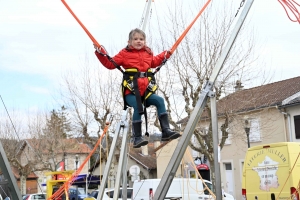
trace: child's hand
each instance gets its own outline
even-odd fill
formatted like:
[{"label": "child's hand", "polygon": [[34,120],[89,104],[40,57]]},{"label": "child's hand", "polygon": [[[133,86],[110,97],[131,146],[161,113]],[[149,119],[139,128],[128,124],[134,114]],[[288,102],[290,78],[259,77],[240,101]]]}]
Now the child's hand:
[{"label": "child's hand", "polygon": [[94,47],[97,51],[98,47],[96,44],[93,44]]},{"label": "child's hand", "polygon": [[105,47],[100,46],[99,48],[96,44],[92,44],[94,45],[94,47],[98,53],[102,54],[106,54],[106,52],[104,48]]},{"label": "child's hand", "polygon": [[169,51],[165,51],[165,58],[168,59],[171,57],[171,52]]}]

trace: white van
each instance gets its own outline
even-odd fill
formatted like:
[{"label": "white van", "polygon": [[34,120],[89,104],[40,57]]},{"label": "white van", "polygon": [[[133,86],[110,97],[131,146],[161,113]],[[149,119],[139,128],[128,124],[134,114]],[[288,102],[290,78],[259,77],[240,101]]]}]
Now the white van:
[{"label": "white van", "polygon": [[[213,199],[208,190],[204,190],[204,185],[200,179],[184,178],[174,178],[166,195],[165,199],[179,199],[190,200],[209,199]],[[156,190],[161,180],[162,179],[147,179],[145,180],[134,181],[133,188],[132,196],[132,200],[152,200]],[[223,195],[223,200],[234,200],[233,196],[224,192]],[[204,181],[208,188],[212,191],[212,182],[205,180]]]}]

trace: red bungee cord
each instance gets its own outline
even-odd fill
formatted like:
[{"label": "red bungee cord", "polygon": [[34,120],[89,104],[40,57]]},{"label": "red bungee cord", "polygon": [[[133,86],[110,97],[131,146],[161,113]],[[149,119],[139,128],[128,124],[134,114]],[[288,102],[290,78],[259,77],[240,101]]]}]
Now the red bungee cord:
[{"label": "red bungee cord", "polygon": [[[297,6],[300,7],[300,4],[298,3],[294,0],[278,0],[281,5],[282,5],[285,10],[286,13],[288,17],[292,22],[296,22],[300,23],[300,14],[297,8]],[[296,19],[292,19],[290,15],[293,14]],[[289,8],[289,12],[288,10]]]}]

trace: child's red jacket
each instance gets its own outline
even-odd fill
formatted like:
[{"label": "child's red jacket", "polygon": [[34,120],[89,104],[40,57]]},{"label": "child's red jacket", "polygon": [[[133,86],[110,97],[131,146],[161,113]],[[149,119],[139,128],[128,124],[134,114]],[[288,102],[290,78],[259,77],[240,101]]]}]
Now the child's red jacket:
[{"label": "child's red jacket", "polygon": [[[165,58],[165,54],[166,54],[166,58],[170,58],[170,54],[165,51],[161,53],[156,56],[153,56],[153,53],[150,48],[146,47],[146,46],[143,48],[139,50],[133,48],[129,46],[127,46],[127,47],[123,49],[116,55],[112,58],[117,65],[121,66],[125,69],[135,68],[140,72],[146,72],[151,68],[155,68],[159,66]],[[116,68],[114,64],[108,60],[108,58],[95,51],[95,53],[97,57],[104,67],[111,70]],[[142,96],[144,95],[146,90],[149,83],[148,78],[146,77],[140,77],[142,78],[138,78],[138,83],[140,95]],[[127,89],[125,92],[125,96],[131,92]],[[106,54],[105,50],[101,48],[101,51],[105,54]]]}]

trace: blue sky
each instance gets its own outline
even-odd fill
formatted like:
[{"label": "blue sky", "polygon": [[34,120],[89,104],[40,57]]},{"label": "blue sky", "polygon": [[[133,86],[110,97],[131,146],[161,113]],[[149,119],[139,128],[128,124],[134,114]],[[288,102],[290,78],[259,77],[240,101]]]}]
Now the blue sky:
[{"label": "blue sky", "polygon": [[[59,82],[63,73],[69,70],[78,70],[78,61],[87,54],[93,56],[93,44],[60,0],[0,0],[0,24],[1,28],[0,35],[0,94],[8,108],[26,109],[47,108],[52,109],[55,105],[52,94],[59,89]],[[275,73],[274,81],[300,76],[299,67],[300,60],[299,37],[300,33],[299,24],[290,21],[281,5],[275,0],[255,0],[248,17],[250,26],[259,36],[258,44],[264,46],[260,53],[265,59],[265,67],[270,69],[270,73]],[[139,26],[146,0],[87,0],[65,0],[96,39],[105,46],[114,45],[119,49],[126,44],[128,31]],[[154,0],[155,7],[165,4],[167,0]],[[241,0],[232,0],[238,9]],[[211,1],[216,4],[217,0]],[[0,110],[4,109],[2,104]]]}]

